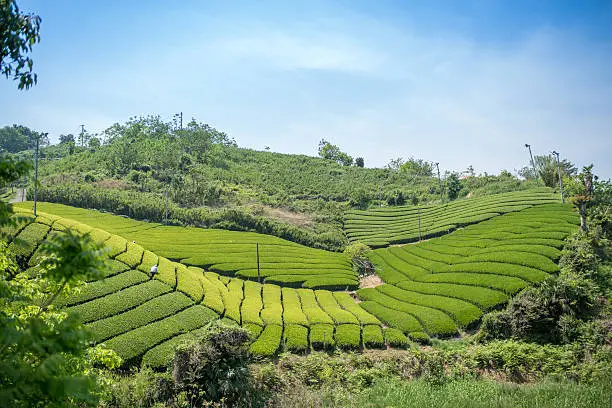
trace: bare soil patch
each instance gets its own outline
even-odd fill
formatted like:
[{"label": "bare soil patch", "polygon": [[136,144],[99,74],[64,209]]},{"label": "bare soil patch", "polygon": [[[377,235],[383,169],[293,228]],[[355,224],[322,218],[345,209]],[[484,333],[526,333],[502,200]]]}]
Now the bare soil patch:
[{"label": "bare soil patch", "polygon": [[374,288],[383,284],[385,284],[384,283],[380,277],[374,274],[375,275],[372,275],[366,276],[360,279],[360,283],[359,287],[362,288]]},{"label": "bare soil patch", "polygon": [[307,215],[303,213],[294,212],[286,210],[280,208],[268,207],[263,207],[263,214],[272,218],[275,218],[287,223],[300,227],[309,227],[313,226],[313,222],[311,218]]}]

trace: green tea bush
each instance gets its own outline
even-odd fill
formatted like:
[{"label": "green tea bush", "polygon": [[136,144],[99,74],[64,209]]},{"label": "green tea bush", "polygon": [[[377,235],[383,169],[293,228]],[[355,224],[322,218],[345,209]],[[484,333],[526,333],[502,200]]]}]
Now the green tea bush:
[{"label": "green tea bush", "polygon": [[275,355],[280,346],[283,329],[281,325],[270,324],[265,326],[262,332],[256,341],[251,344],[250,348],[250,352],[255,355],[264,356],[271,356]]},{"label": "green tea bush", "polygon": [[337,301],[340,306],[354,315],[358,320],[361,325],[373,324],[377,325],[381,324],[379,320],[373,315],[369,313],[358,305],[352,297],[346,292],[333,292],[333,295]]},{"label": "green tea bush", "polygon": [[243,290],[243,281],[238,279],[233,279],[227,284],[228,291],[223,293],[224,298],[223,299],[225,307],[225,313],[224,317],[226,317],[238,323],[242,322],[241,321],[240,308],[244,295]]},{"label": "green tea bush", "polygon": [[110,338],[150,323],[173,315],[180,311],[194,304],[188,297],[178,292],[171,292],[171,293],[155,298],[132,309],[123,313],[93,322],[87,325],[92,332],[95,342],[100,342]]},{"label": "green tea bush", "polygon": [[281,287],[274,285],[265,284],[262,291],[263,297],[263,308],[260,314],[262,321],[266,324],[270,324],[282,326],[283,322],[283,306],[281,302]]},{"label": "green tea bush", "polygon": [[297,289],[296,292],[298,293],[302,307],[302,310],[306,316],[308,320],[310,325],[315,324],[333,324],[331,317],[320,307],[315,296],[315,294],[312,290],[304,289]]},{"label": "green tea bush", "polygon": [[283,319],[284,325],[296,324],[305,326],[309,325],[306,315],[303,313],[300,300],[297,292],[295,289],[287,288],[282,288],[281,293],[282,293]]},{"label": "green tea bush", "polygon": [[109,257],[114,258],[118,255],[126,251],[127,249],[127,240],[117,235],[111,235],[104,243],[107,248],[109,248],[109,254],[108,252]]},{"label": "green tea bush", "polygon": [[336,346],[342,349],[348,350],[349,349],[359,349],[361,344],[361,330],[359,325],[345,324],[337,325],[334,337]]},{"label": "green tea bush", "polygon": [[304,352],[309,348],[308,337],[308,328],[300,325],[286,324],[284,327],[284,332],[283,337],[285,348],[290,351],[298,353]]},{"label": "green tea bush", "polygon": [[403,281],[394,285],[405,290],[427,294],[442,295],[448,297],[460,299],[477,304],[481,309],[486,310],[506,302],[509,298],[503,292],[486,288],[469,285],[465,285],[438,283],[426,283],[414,281]]},{"label": "green tea bush", "polygon": [[132,242],[127,242],[127,251],[116,256],[115,259],[122,262],[126,264],[132,268],[136,268],[141,263],[144,251],[144,249],[139,245]]},{"label": "green tea bush", "polygon": [[313,349],[318,350],[327,350],[333,348],[335,344],[334,339],[334,325],[330,324],[316,324],[310,326],[309,340],[311,345]]},{"label": "green tea bush", "polygon": [[56,300],[55,304],[59,306],[68,306],[77,304],[108,295],[131,286],[145,282],[149,279],[148,276],[138,271],[128,271],[117,275],[97,281],[86,284],[83,290],[77,294],[61,297]]},{"label": "green tea bush", "polygon": [[427,283],[452,283],[479,286],[486,287],[486,288],[500,290],[510,295],[514,294],[525,288],[528,284],[525,280],[515,277],[482,273],[438,273],[423,276],[418,280]]},{"label": "green tea bush", "polygon": [[407,313],[386,307],[374,301],[365,301],[359,304],[363,309],[371,313],[390,326],[398,329],[404,332],[422,330],[422,327],[419,321],[413,316]]},{"label": "green tea bush", "polygon": [[261,326],[264,324],[260,316],[260,312],[263,308],[262,293],[262,285],[254,282],[246,281],[244,283],[244,299],[241,306],[241,314],[242,324],[249,323],[255,324]]},{"label": "green tea bush", "polygon": [[158,281],[147,281],[147,282],[127,288],[100,298],[71,307],[66,308],[66,312],[78,314],[82,322],[86,323],[105,318],[120,313],[137,306],[147,301],[171,291],[170,287]]},{"label": "green tea bush", "polygon": [[203,326],[209,322],[218,318],[218,315],[211,310],[201,305],[195,305],[164,319],[152,323],[135,329],[115,337],[105,342],[106,346],[115,351],[124,359],[124,365],[129,365],[130,361],[135,358],[140,356],[149,349],[176,335],[190,331]]},{"label": "green tea bush", "polygon": [[360,324],[355,315],[354,315],[341,307],[338,303],[332,292],[325,290],[316,290],[315,295],[317,300],[322,309],[332,318],[335,324]]},{"label": "green tea bush", "polygon": [[201,282],[202,274],[194,271],[181,264],[178,264],[176,269],[177,285],[176,289],[188,295],[194,302],[198,303],[202,301],[204,295],[204,291]]},{"label": "green tea bush", "polygon": [[389,327],[384,330],[385,343],[391,347],[398,348],[405,348],[409,346],[409,341],[406,335],[400,330],[396,328]]},{"label": "green tea bush", "polygon": [[380,326],[376,325],[367,325],[363,326],[362,333],[363,343],[364,347],[369,348],[379,348],[383,347],[384,343],[382,331]]}]

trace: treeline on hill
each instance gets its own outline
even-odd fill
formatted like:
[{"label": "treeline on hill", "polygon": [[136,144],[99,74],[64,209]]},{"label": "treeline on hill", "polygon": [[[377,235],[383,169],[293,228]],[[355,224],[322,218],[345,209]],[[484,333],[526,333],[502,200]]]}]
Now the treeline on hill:
[{"label": "treeline on hill", "polygon": [[[131,119],[124,124],[115,124],[98,135],[61,135],[59,144],[42,148],[40,153],[39,186],[39,199],[82,207],[95,208],[137,218],[161,222],[165,217],[165,196],[167,192],[169,205],[169,218],[175,223],[267,233],[307,245],[332,250],[340,250],[347,244],[342,229],[342,215],[346,209],[385,205],[412,205],[451,200],[468,195],[482,195],[530,188],[536,184],[533,180],[521,181],[505,170],[498,176],[476,175],[471,167],[462,174],[445,172],[440,183],[432,163],[419,159],[394,159],[384,168],[363,168],[364,158],[354,161],[334,145],[322,139],[319,149],[320,158],[283,154],[239,148],[229,136],[207,125],[193,120],[182,129],[174,122],[164,122],[158,117],[151,116]],[[32,149],[20,152],[19,157],[32,157]],[[7,137],[14,134],[23,127],[11,127]],[[529,170],[523,169],[524,177],[531,178]],[[28,134],[41,135],[28,129]]]}]

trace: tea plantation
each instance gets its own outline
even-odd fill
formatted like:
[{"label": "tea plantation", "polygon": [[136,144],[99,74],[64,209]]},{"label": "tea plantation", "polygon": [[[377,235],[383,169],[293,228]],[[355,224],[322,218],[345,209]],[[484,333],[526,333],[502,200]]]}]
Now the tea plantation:
[{"label": "tea plantation", "polygon": [[[136,221],[108,214],[53,204],[39,203],[39,216],[9,232],[15,238],[9,248],[21,268],[35,268],[38,262],[37,246],[49,236],[70,228],[106,244],[111,259],[105,279],[88,283],[78,294],[57,301],[67,311],[76,312],[91,330],[94,339],[117,351],[127,366],[143,362],[155,367],[166,365],[175,346],[186,339],[197,335],[211,320],[220,319],[244,326],[252,335],[251,352],[270,357],[281,349],[301,353],[312,349],[405,347],[410,340],[421,341],[433,337],[453,336],[476,325],[483,313],[505,303],[520,290],[557,272],[557,262],[565,237],[577,228],[578,219],[569,206],[556,203],[547,191],[537,190],[464,200],[438,207],[431,206],[421,213],[421,228],[437,236],[443,227],[456,230],[443,236],[414,244],[375,249],[370,255],[377,273],[385,283],[380,286],[358,289],[356,295],[344,290],[357,288],[357,277],[345,255],[310,248],[263,234],[165,226]],[[365,231],[368,222],[378,222],[369,242],[395,242],[402,239],[415,239],[410,229],[416,221],[409,208],[347,214],[347,228],[352,240],[358,237],[355,221],[361,216],[364,220],[360,231]],[[259,244],[262,283],[257,282],[255,243]],[[32,215],[25,202],[14,210],[21,215]],[[151,267],[158,264],[157,275],[150,276]],[[404,238],[392,231],[400,231],[406,227]]]}]

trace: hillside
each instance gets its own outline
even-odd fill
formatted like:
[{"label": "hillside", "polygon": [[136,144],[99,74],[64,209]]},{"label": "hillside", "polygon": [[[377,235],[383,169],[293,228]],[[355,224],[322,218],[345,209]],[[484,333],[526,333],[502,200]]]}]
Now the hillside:
[{"label": "hillside", "polygon": [[[143,361],[155,366],[164,366],[173,347],[186,337],[195,336],[209,321],[221,318],[243,325],[253,334],[252,353],[273,356],[278,350],[301,351],[334,347],[345,349],[376,348],[386,345],[405,348],[409,338],[423,342],[430,337],[454,336],[475,326],[484,313],[506,303],[515,293],[558,272],[557,262],[564,238],[576,229],[577,218],[568,206],[550,203],[546,192],[534,192],[541,200],[528,195],[500,195],[489,198],[464,200],[467,209],[492,214],[493,209],[516,207],[506,214],[496,213],[441,237],[415,244],[377,249],[371,255],[377,273],[386,283],[374,288],[364,288],[357,291],[359,304],[343,289],[356,287],[355,275],[343,255],[310,248],[277,238],[253,233],[166,226],[138,221],[94,211],[41,202],[38,217],[12,234],[28,244],[24,247],[12,243],[9,247],[23,269],[37,265],[36,247],[47,237],[68,228],[90,235],[110,248],[112,267],[104,280],[90,283],[77,295],[61,299],[60,304],[68,310],[78,312],[93,332],[95,338],[118,352],[129,365]],[[254,247],[255,241],[260,243],[263,283],[257,283]],[[29,214],[29,202],[16,206],[20,214]],[[148,272],[154,264],[159,264],[159,272],[152,280]]]},{"label": "hillside", "polygon": [[283,154],[240,148],[226,135],[206,125],[193,122],[184,130],[176,129],[155,117],[137,119],[106,129],[102,145],[86,148],[65,143],[45,148],[41,152],[39,198],[43,201],[55,202],[84,208],[95,208],[143,220],[164,222],[166,206],[165,193],[168,193],[168,217],[171,223],[266,233],[306,245],[336,251],[343,249],[347,241],[342,229],[344,211],[352,209],[365,209],[371,206],[392,206],[408,204],[428,205],[468,195],[475,196],[532,188],[534,183],[521,181],[506,172],[499,176],[473,175],[461,180],[451,173],[442,173],[441,187],[430,163],[419,159],[400,160],[385,168],[346,166],[332,160],[302,155]]}]

